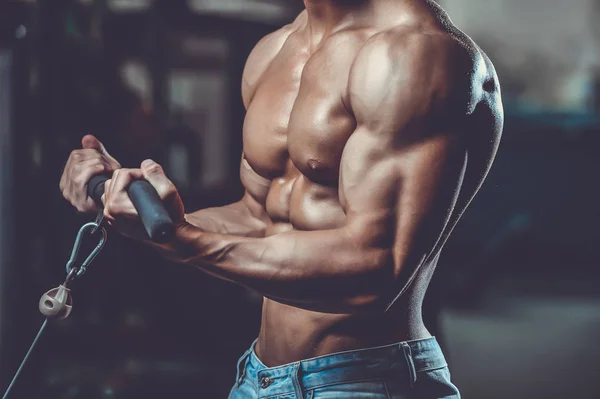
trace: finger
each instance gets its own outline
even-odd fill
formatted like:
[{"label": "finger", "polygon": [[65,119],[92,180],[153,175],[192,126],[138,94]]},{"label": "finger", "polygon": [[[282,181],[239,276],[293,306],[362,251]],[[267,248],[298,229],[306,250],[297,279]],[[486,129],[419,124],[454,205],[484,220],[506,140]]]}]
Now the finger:
[{"label": "finger", "polygon": [[150,159],[144,160],[141,165],[141,169],[143,176],[156,190],[160,198],[164,200],[167,197],[173,194],[176,190],[174,185],[167,177],[164,172],[163,168],[157,163]]},{"label": "finger", "polygon": [[74,165],[78,164],[89,159],[102,159],[103,155],[98,151],[94,149],[81,149],[72,151],[67,162],[70,167]]},{"label": "finger", "polygon": [[110,208],[110,212],[113,216],[118,215],[122,216],[137,217],[137,212],[127,193],[127,189],[132,182],[143,178],[142,172],[138,169],[118,169],[113,175],[112,181],[110,185],[109,194],[107,200]]},{"label": "finger", "polygon": [[86,200],[85,207],[89,210],[96,213],[100,210],[100,206],[91,198],[89,196]]},{"label": "finger", "polygon": [[118,171],[115,171],[110,179],[106,181],[104,186],[105,190],[104,195],[105,198],[103,203],[106,210],[107,210],[112,206],[113,206],[115,201],[114,200],[115,193],[113,191],[114,184],[114,180],[118,174]]},{"label": "finger", "polygon": [[91,160],[96,162],[106,164],[106,173],[112,173],[116,166],[112,164],[110,159],[106,156],[101,154],[98,150],[92,149],[82,149],[80,150],[76,150],[72,152],[65,166],[62,178],[63,178],[61,184],[64,186],[72,173],[73,170],[78,170],[81,166],[83,164]]},{"label": "finger", "polygon": [[73,170],[66,172],[61,183],[61,190],[64,198],[70,201],[75,205],[73,202],[81,203],[81,202],[86,200],[87,194],[85,188],[92,176],[100,174],[106,173],[108,166],[102,163],[98,165],[97,160],[89,160],[79,165]]},{"label": "finger", "polygon": [[111,188],[111,192],[118,193],[125,192],[132,181],[137,180],[143,179],[144,175],[140,169],[118,169],[113,175],[112,179],[114,182]]},{"label": "finger", "polygon": [[64,169],[59,182],[59,188],[60,190],[63,194],[64,196],[66,185],[66,174],[68,173]]},{"label": "finger", "polygon": [[78,166],[75,174],[72,179],[71,179],[78,189],[80,189],[87,185],[89,181],[93,176],[110,172],[110,167],[107,163],[103,162],[99,163],[98,159],[90,159],[82,162]]},{"label": "finger", "polygon": [[81,150],[77,150],[73,151],[73,160],[77,163],[79,163],[90,159],[103,160],[104,162],[105,157],[102,153],[95,149],[79,149]]},{"label": "finger", "polygon": [[[108,220],[114,220],[114,219],[110,212],[110,199],[111,193],[112,179],[109,179],[105,181],[104,186],[104,193],[101,198],[103,204],[104,210],[103,209],[104,218]],[[116,170],[114,175],[113,173],[113,178],[116,173]]]},{"label": "finger", "polygon": [[71,164],[79,164],[88,160],[95,160],[106,164],[110,172],[111,172],[121,167],[116,162],[116,166],[114,160],[109,156],[103,154],[95,149],[83,149],[74,151],[73,158]]},{"label": "finger", "polygon": [[110,191],[110,185],[112,181],[112,179],[109,179],[104,182],[104,192],[102,196],[101,195],[101,199],[103,206],[106,206],[106,203],[108,198],[108,194]]}]

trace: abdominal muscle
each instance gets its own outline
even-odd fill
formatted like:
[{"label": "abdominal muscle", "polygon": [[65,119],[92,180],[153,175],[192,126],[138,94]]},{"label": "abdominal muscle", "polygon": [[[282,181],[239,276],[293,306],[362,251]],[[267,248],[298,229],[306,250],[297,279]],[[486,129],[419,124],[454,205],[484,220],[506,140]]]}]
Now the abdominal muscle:
[{"label": "abdominal muscle", "polygon": [[[364,314],[345,314],[323,313],[282,303],[274,299],[264,298],[260,331],[256,347],[257,355],[265,365],[271,367],[323,355],[344,351],[384,345],[407,340],[424,338],[431,336],[422,323],[420,304],[424,290],[419,288],[418,280],[428,280],[428,276],[416,277],[416,281],[387,312]],[[265,235],[269,236],[293,230],[321,230],[339,227],[345,222],[345,214],[338,198],[337,185],[330,187],[324,184],[314,183],[289,163],[283,177],[271,180],[269,189],[263,192],[266,211],[270,219]],[[242,182],[258,182],[259,177],[246,163],[245,172],[255,176],[244,176],[244,169],[242,166]],[[250,193],[253,187],[246,187]]]},{"label": "abdominal muscle", "polygon": [[343,314],[321,313],[281,303],[269,298],[264,298],[261,325],[258,340],[255,348],[257,355],[263,363],[269,367],[273,367],[301,360],[344,351],[380,346],[408,340],[427,338],[431,336],[423,324],[421,316],[420,306],[408,306],[407,293],[387,312],[368,314]]}]

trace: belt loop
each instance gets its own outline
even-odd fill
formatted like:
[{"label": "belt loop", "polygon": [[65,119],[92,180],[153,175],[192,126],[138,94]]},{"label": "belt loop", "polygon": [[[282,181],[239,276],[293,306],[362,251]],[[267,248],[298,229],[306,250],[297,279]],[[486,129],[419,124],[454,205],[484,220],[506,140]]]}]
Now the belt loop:
[{"label": "belt loop", "polygon": [[293,364],[292,369],[292,379],[295,391],[296,397],[298,399],[303,399],[304,397],[303,388],[302,386],[300,373],[301,369],[301,362],[297,362]]},{"label": "belt loop", "polygon": [[402,342],[401,344],[404,355],[408,365],[410,380],[410,387],[412,388],[417,380],[416,371],[413,359],[411,348],[409,344],[405,342]]},{"label": "belt loop", "polygon": [[245,376],[247,365],[247,360],[248,360],[252,350],[252,348],[246,351],[238,361],[237,366],[236,383],[236,387],[239,388]]}]

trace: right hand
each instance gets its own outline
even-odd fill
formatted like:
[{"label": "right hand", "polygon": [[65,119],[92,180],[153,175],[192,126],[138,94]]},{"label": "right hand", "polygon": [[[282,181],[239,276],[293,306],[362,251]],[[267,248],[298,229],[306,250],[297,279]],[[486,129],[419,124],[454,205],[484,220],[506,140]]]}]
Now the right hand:
[{"label": "right hand", "polygon": [[98,139],[92,135],[86,135],[82,140],[82,149],[72,151],[67,162],[61,178],[59,186],[65,199],[69,202],[81,213],[94,213],[99,211],[99,206],[87,194],[87,183],[93,176],[103,174],[111,175],[116,170],[122,168],[117,160],[108,154],[102,143]]}]

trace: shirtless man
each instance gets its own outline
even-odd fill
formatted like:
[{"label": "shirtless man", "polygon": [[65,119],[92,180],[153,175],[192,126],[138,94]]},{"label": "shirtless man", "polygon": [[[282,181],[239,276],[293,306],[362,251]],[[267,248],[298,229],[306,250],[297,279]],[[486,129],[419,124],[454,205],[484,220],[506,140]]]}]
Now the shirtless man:
[{"label": "shirtless man", "polygon": [[97,210],[85,193],[85,184],[94,173],[113,173],[106,186],[104,215],[118,232],[138,240],[148,240],[125,190],[131,180],[146,178],[157,190],[178,227],[173,241],[161,246],[148,242],[168,258],[192,265],[212,275],[253,289],[264,296],[262,323],[258,339],[240,359],[231,398],[458,398],[441,350],[422,322],[421,305],[445,241],[482,183],[492,163],[501,136],[503,116],[498,80],[490,60],[468,37],[457,29],[439,6],[431,0],[303,0],[306,8],[293,23],[261,39],[249,57],[243,75],[242,94],[246,109],[240,177],[246,192],[240,202],[186,214],[176,188],[156,162],[145,160],[139,169],[122,169],[93,136],[85,136],[82,150],[73,151],[60,183],[65,197],[82,212]]}]

